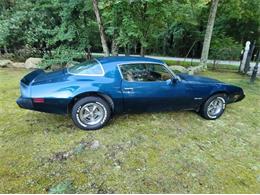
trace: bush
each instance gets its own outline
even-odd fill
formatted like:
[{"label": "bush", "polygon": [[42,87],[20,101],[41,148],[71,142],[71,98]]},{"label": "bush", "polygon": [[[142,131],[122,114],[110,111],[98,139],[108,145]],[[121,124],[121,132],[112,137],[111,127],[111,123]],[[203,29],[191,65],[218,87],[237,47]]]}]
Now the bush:
[{"label": "bush", "polygon": [[210,59],[223,60],[239,60],[241,49],[242,51],[242,45],[234,41],[232,38],[223,36],[218,36],[217,38],[215,37],[212,41],[211,45],[210,54],[209,55]]},{"label": "bush", "polygon": [[42,63],[39,66],[42,68],[47,69],[53,67],[51,66],[59,67],[61,68],[66,66],[69,63],[73,61],[80,61],[84,58],[85,52],[81,50],[64,46],[61,46],[53,50],[51,51],[53,52],[44,55]]}]

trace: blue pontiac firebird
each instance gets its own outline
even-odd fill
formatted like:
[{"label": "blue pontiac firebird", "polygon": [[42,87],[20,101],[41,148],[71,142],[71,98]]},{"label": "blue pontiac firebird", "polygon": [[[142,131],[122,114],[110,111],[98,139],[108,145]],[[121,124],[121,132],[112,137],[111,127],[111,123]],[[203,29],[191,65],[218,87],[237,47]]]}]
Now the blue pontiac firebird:
[{"label": "blue pontiac firebird", "polygon": [[42,70],[36,70],[30,73],[23,78],[20,83],[21,97],[17,99],[17,104],[22,108],[50,113],[63,114],[71,114],[73,120],[76,126],[85,130],[92,130],[102,128],[109,120],[113,113],[130,112],[185,110],[194,110],[198,112],[206,119],[216,119],[221,116],[224,111],[226,104],[242,100],[245,96],[243,90],[239,87],[227,84],[213,79],[202,77],[183,74],[174,74],[167,66],[164,62],[155,59],[140,57],[106,57],[92,60],[82,63],[76,64],[68,68],[53,72],[46,73]]}]

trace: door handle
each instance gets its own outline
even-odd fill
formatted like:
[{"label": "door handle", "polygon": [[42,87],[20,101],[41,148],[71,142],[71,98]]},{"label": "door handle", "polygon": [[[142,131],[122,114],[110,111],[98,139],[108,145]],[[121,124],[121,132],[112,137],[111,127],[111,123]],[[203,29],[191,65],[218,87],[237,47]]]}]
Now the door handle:
[{"label": "door handle", "polygon": [[128,92],[132,92],[133,90],[133,88],[123,88],[123,91]]}]

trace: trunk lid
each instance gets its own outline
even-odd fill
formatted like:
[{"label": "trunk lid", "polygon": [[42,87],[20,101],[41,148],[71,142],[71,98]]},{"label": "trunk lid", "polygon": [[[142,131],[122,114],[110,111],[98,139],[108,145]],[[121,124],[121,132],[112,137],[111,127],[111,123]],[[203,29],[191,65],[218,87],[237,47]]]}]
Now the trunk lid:
[{"label": "trunk lid", "polygon": [[55,82],[55,81],[64,79],[65,69],[60,69],[62,70],[59,70],[51,72],[44,72],[44,74],[40,74],[34,79],[33,83],[36,84],[47,83],[51,82]]},{"label": "trunk lid", "polygon": [[26,85],[28,85],[38,76],[45,73],[42,69],[38,69],[34,71],[33,71],[22,78],[21,82]]}]

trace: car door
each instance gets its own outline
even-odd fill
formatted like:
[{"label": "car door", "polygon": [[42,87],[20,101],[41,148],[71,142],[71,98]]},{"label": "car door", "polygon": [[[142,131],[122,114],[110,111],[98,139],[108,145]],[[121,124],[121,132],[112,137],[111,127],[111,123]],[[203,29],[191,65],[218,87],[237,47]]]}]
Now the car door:
[{"label": "car door", "polygon": [[121,87],[123,95],[124,101],[124,111],[153,111],[172,110],[187,109],[189,106],[189,100],[185,84],[180,81],[172,82],[171,79],[174,75],[162,64],[134,63],[136,64],[125,64],[119,66],[122,78],[122,82]]}]

